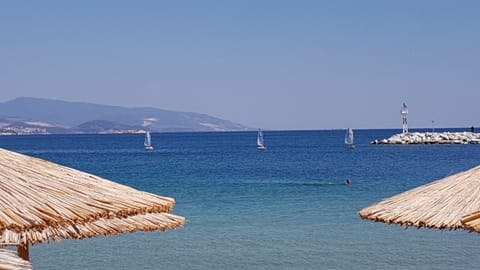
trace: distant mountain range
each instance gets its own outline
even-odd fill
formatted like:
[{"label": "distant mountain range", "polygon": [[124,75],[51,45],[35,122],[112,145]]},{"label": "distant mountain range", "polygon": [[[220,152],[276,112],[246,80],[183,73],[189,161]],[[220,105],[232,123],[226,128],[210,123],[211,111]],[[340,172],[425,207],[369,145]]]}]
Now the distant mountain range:
[{"label": "distant mountain range", "polygon": [[203,114],[188,112],[178,112],[149,107],[143,107],[131,108],[96,104],[24,97],[0,103],[0,134],[44,134],[67,133],[130,133],[141,132],[147,128],[153,132],[205,131],[231,131],[248,130],[246,126]]}]

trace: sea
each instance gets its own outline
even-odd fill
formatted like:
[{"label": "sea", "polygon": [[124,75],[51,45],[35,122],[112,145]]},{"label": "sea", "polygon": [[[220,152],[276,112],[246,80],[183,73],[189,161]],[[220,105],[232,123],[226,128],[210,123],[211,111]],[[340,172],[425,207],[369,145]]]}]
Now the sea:
[{"label": "sea", "polygon": [[[94,174],[137,189],[175,198],[176,204],[172,213],[186,217],[185,227],[163,232],[141,232],[79,240],[69,240],[33,245],[29,252],[34,269],[109,269],[310,269],[471,269],[480,266],[480,234],[461,231],[446,231],[410,228],[362,220],[357,214],[360,209],[390,196],[473,167],[480,164],[480,145],[370,145],[370,141],[389,137],[401,130],[355,130],[355,149],[348,149],[344,144],[345,130],[293,131],[264,131],[266,151],[256,150],[256,132],[152,133],[153,152],[146,152],[143,147],[144,137],[140,134],[118,135],[54,135],[0,136],[0,147],[48,160]],[[352,179],[352,184],[344,185],[346,179]]]}]

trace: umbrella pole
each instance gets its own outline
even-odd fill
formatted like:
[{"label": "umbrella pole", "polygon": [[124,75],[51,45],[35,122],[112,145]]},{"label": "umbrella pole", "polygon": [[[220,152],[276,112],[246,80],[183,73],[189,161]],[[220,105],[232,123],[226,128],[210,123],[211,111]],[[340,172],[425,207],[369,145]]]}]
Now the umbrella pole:
[{"label": "umbrella pole", "polygon": [[25,260],[29,261],[29,246],[28,242],[24,244],[22,244],[17,246],[17,253],[19,257]]}]

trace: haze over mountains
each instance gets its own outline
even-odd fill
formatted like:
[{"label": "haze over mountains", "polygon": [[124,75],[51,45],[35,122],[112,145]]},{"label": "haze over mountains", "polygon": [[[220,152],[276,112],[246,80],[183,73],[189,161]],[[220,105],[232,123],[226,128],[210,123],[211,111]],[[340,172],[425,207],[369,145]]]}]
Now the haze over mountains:
[{"label": "haze over mountains", "polygon": [[203,114],[188,112],[178,112],[149,107],[141,107],[133,108],[77,102],[71,102],[56,100],[36,98],[22,97],[0,104],[0,132],[13,131],[17,133],[39,133],[43,134],[54,133],[118,133],[141,131],[147,128],[154,132],[203,131],[234,131],[249,129],[240,124]]}]

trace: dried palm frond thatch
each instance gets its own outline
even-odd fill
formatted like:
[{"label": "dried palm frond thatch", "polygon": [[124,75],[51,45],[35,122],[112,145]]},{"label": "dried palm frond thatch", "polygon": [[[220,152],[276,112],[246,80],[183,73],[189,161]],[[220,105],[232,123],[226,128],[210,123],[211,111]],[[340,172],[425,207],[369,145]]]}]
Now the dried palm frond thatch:
[{"label": "dried palm frond thatch", "polygon": [[480,211],[476,211],[467,215],[462,218],[461,223],[463,224],[464,228],[471,231],[480,232]]},{"label": "dried palm frond thatch", "polygon": [[411,226],[444,229],[465,229],[478,231],[480,228],[479,214],[480,208],[480,165],[467,171],[461,172],[388,198],[365,208],[359,212],[360,218],[378,221],[390,224],[399,224],[407,227]]},{"label": "dried palm frond thatch", "polygon": [[31,264],[30,262],[19,257],[12,251],[4,249],[0,249],[0,269],[5,270],[29,270],[33,269]]},{"label": "dried palm frond thatch", "polygon": [[50,240],[75,239],[128,232],[172,229],[183,225],[185,221],[183,217],[170,214],[175,203],[174,199],[137,190],[102,178],[94,175],[47,161],[6,150],[0,148],[0,243],[12,243],[23,244],[45,242]]}]

